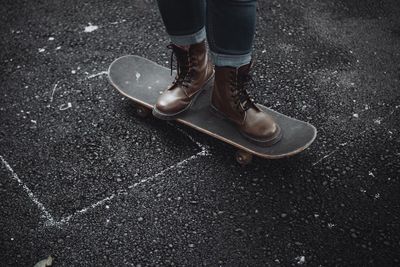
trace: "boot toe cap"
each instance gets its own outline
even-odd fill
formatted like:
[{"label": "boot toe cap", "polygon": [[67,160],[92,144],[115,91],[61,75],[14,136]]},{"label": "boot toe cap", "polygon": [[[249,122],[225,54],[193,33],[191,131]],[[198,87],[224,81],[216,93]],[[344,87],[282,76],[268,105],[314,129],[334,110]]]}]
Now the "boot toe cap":
[{"label": "boot toe cap", "polygon": [[174,94],[168,91],[166,91],[159,97],[155,105],[155,109],[160,112],[169,115],[173,115],[185,109],[187,105],[188,104],[183,101],[182,97],[178,97]]},{"label": "boot toe cap", "polygon": [[267,141],[275,138],[279,135],[280,129],[280,127],[275,123],[272,125],[267,125],[269,126],[264,125],[260,127],[259,127],[257,131],[250,131],[246,132],[246,134],[255,139],[262,141]]},{"label": "boot toe cap", "polygon": [[163,113],[166,114],[174,114],[180,111],[180,109],[178,103],[177,103],[178,101],[174,100],[176,101],[158,101],[155,106],[155,107],[158,111]]},{"label": "boot toe cap", "polygon": [[246,128],[242,129],[242,133],[251,141],[256,143],[260,145],[267,146],[274,144],[280,140],[282,135],[281,129],[277,123],[269,116],[264,113],[263,116],[257,116],[257,119],[253,118],[254,120],[248,123]]}]

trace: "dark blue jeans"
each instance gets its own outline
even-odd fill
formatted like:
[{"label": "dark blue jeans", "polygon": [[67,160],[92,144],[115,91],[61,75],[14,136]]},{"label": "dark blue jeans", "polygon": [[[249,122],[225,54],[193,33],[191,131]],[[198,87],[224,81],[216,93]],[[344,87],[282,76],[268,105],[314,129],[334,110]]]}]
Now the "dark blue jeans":
[{"label": "dark blue jeans", "polygon": [[238,67],[250,62],[255,29],[256,13],[256,0],[157,0],[159,9],[168,34],[169,34],[173,43],[177,45],[188,45],[202,41],[207,37],[208,43],[210,47],[212,60],[216,66],[229,66]]}]

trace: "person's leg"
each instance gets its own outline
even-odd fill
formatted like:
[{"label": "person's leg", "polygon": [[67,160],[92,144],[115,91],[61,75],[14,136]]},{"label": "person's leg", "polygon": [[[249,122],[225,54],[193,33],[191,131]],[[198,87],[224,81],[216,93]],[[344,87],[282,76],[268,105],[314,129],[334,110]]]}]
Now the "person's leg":
[{"label": "person's leg", "polygon": [[214,73],[212,65],[208,57],[205,40],[206,36],[204,24],[205,20],[205,0],[158,0],[159,9],[167,31],[170,36],[172,44],[168,47],[172,49],[177,61],[177,74],[173,84],[160,95],[153,109],[154,116],[163,119],[171,119],[190,108],[193,103],[200,92],[211,79]]},{"label": "person's leg", "polygon": [[234,66],[238,67],[251,62],[251,54],[255,30],[256,18],[256,0],[207,0],[207,39],[210,47],[213,63],[217,66]]},{"label": "person's leg", "polygon": [[232,121],[237,127],[240,133],[250,141],[259,145],[266,146],[272,145],[279,141],[281,137],[281,132],[280,128],[269,115],[261,110],[251,99],[246,89],[251,79],[250,75],[251,61],[252,63],[251,54],[255,30],[256,10],[256,0],[207,0],[207,36],[210,47],[212,60],[215,65],[215,78],[211,101],[211,109]]},{"label": "person's leg", "polygon": [[201,42],[206,38],[205,25],[205,1],[201,0],[157,0],[158,5],[161,16],[172,43],[176,45],[184,46]]}]

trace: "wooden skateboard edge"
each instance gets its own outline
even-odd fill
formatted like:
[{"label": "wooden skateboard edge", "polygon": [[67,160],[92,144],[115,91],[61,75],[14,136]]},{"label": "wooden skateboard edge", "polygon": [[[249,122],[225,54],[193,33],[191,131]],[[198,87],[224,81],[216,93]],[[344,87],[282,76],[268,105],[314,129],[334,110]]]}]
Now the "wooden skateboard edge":
[{"label": "wooden skateboard edge", "polygon": [[[299,121],[305,123],[313,128],[314,132],[313,138],[303,146],[295,150],[288,153],[277,155],[270,155],[257,152],[221,136],[212,132],[206,130],[182,119],[178,118],[173,120],[195,129],[200,132],[201,132],[235,147],[236,148],[247,152],[262,158],[269,159],[280,159],[290,157],[295,155],[307,149],[315,140],[317,135],[317,131],[316,127],[311,124],[288,116],[282,113],[282,115],[293,120]],[[115,89],[116,89],[123,95],[132,101],[152,110],[153,106],[145,102],[135,98],[127,94],[118,88],[118,87],[112,80],[110,76],[110,70],[113,64],[119,60],[126,57],[135,57],[144,59],[148,61],[161,67],[166,68],[158,64],[157,63],[142,57],[134,55],[125,55],[114,60],[109,66],[107,76],[109,81]]]},{"label": "wooden skateboard edge", "polygon": [[316,137],[316,129],[313,125],[309,124],[314,130],[314,135],[312,139],[308,143],[296,150],[292,151],[289,153],[282,154],[278,155],[270,155],[257,152],[223,137],[214,133],[197,126],[181,119],[177,119],[174,121],[177,121],[181,123],[197,130],[212,137],[222,141],[230,145],[231,145],[237,149],[242,150],[262,158],[269,159],[280,159],[290,157],[295,155],[303,151],[309,147],[312,144]]}]

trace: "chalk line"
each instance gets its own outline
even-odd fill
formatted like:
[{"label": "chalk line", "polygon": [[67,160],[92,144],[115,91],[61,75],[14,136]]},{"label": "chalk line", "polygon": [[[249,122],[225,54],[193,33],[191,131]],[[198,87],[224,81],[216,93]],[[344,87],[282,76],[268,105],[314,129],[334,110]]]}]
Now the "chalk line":
[{"label": "chalk line", "polygon": [[55,226],[59,227],[63,225],[68,223],[73,217],[77,215],[86,213],[90,210],[95,208],[111,200],[116,197],[116,194],[113,194],[93,204],[78,211],[72,214],[67,216],[68,217],[61,218],[61,220],[56,222],[49,226]]},{"label": "chalk line", "polygon": [[53,88],[52,93],[50,98],[50,102],[54,101],[53,100],[54,94],[56,90],[59,83],[59,81],[57,81]]},{"label": "chalk line", "polygon": [[210,155],[209,148],[209,147],[197,141],[190,135],[180,128],[175,126],[170,122],[166,122],[169,124],[167,125],[173,126],[180,132],[184,135],[190,140],[194,143],[201,149],[205,156],[206,155]]},{"label": "chalk line", "polygon": [[101,71],[101,72],[87,76],[87,79],[91,79],[96,77],[104,75],[108,75],[108,71]]},{"label": "chalk line", "polygon": [[[59,227],[66,224],[74,217],[78,215],[84,214],[93,209],[97,207],[102,205],[118,196],[122,195],[126,195],[129,193],[128,190],[131,190],[141,185],[151,181],[162,175],[167,172],[173,169],[178,168],[183,166],[189,162],[197,158],[202,156],[206,156],[210,155],[208,148],[204,145],[197,141],[190,135],[181,129],[179,128],[175,128],[180,132],[199,147],[201,151],[177,163],[172,165],[157,173],[149,177],[142,179],[138,182],[137,182],[132,185],[128,186],[127,190],[120,190],[116,193],[115,193],[80,210],[68,216],[63,218],[59,221],[47,224],[47,225],[51,225]],[[173,126],[173,123],[167,122],[169,125]]]},{"label": "chalk line", "polygon": [[89,206],[77,211],[69,216],[62,218],[57,222],[53,217],[47,210],[43,204],[38,200],[30,189],[23,182],[14,171],[5,159],[1,155],[0,158],[2,163],[10,173],[12,177],[24,190],[27,194],[30,199],[35,203],[42,213],[42,217],[46,219],[45,226],[55,226],[60,227],[66,224],[74,217],[78,215],[84,214],[93,209],[97,207],[102,205],[118,196],[122,195],[126,195],[130,192],[127,191],[130,190],[153,180],[169,171],[183,166],[189,162],[195,159],[200,157],[209,155],[208,150],[203,146],[201,151],[175,164],[170,166],[159,172],[147,178],[142,179],[138,182],[132,185],[128,186],[128,190],[121,190],[101,200],[94,203]]},{"label": "chalk line", "polygon": [[[318,164],[327,158],[331,156],[335,153],[339,151],[342,148],[336,148],[336,149],[332,151],[326,155],[324,156],[320,159],[312,164],[312,166],[314,166]],[[344,147],[348,145],[349,143],[350,142],[346,142],[344,143],[340,143],[339,146]],[[358,135],[356,136],[358,136],[366,132],[366,130],[365,130]]]},{"label": "chalk line", "polygon": [[37,199],[33,193],[28,187],[27,185],[23,183],[23,182],[14,171],[7,161],[5,160],[3,156],[0,155],[0,158],[2,163],[10,173],[13,180],[17,181],[17,182],[23,189],[27,194],[30,199],[35,203],[42,213],[42,217],[46,219],[47,223],[51,225],[55,223],[55,221],[52,215],[48,212],[43,204]]},{"label": "chalk line", "polygon": [[142,179],[138,182],[132,185],[128,186],[128,190],[121,190],[99,201],[72,214],[68,216],[61,219],[60,221],[47,224],[48,225],[57,226],[59,227],[66,224],[74,217],[81,214],[84,214],[93,209],[97,207],[102,205],[118,196],[123,195],[127,195],[130,190],[153,180],[167,172],[173,169],[181,167],[191,161],[199,157],[208,155],[207,151],[203,150],[175,164],[170,166],[163,170],[149,177]]},{"label": "chalk line", "polygon": [[[314,166],[318,164],[324,160],[325,159],[329,157],[343,148],[336,148],[336,149],[332,151],[326,155],[324,156],[320,159],[312,164],[312,166]],[[356,140],[354,140],[339,144],[339,146],[344,147]],[[364,130],[358,134],[352,139],[354,139],[360,136],[369,130]]]},{"label": "chalk line", "polygon": [[[62,218],[58,221],[55,220],[53,216],[49,213],[45,207],[37,198],[34,194],[22,180],[18,176],[11,167],[1,154],[0,157],[2,163],[10,173],[13,180],[17,181],[18,183],[23,189],[27,194],[29,198],[33,201],[42,213],[42,217],[46,219],[45,226],[53,226],[60,227],[66,224],[74,217],[78,215],[84,214],[93,209],[97,207],[102,205],[108,201],[110,201],[116,197],[122,195],[126,195],[129,193],[128,191],[141,185],[149,182],[171,170],[182,167],[189,162],[200,157],[210,155],[207,147],[198,142],[191,136],[180,128],[176,129],[187,137],[198,146],[202,150],[197,153],[177,163],[172,165],[157,173],[149,177],[142,179],[138,182],[132,185],[128,186],[128,189],[119,190],[118,192],[111,195],[101,200],[94,203],[89,206],[77,211],[72,214]],[[171,123],[168,124],[172,125]]]},{"label": "chalk line", "polygon": [[115,25],[126,22],[126,19],[123,19],[121,20],[108,23],[111,25]]},{"label": "chalk line", "polygon": [[325,159],[329,157],[338,151],[340,149],[338,149],[331,151],[331,152],[324,156],[320,159],[312,164],[312,166],[314,166],[318,164],[324,160]]}]

